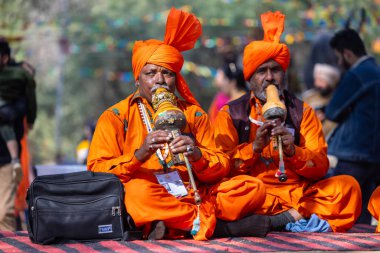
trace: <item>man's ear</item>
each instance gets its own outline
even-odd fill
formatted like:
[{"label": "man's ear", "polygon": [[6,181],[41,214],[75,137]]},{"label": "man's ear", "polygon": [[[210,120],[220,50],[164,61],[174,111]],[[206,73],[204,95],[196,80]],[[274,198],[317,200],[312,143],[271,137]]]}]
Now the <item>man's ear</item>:
[{"label": "man's ear", "polygon": [[351,50],[347,49],[343,49],[342,57],[348,62],[350,63],[354,62],[356,57],[354,53]]}]

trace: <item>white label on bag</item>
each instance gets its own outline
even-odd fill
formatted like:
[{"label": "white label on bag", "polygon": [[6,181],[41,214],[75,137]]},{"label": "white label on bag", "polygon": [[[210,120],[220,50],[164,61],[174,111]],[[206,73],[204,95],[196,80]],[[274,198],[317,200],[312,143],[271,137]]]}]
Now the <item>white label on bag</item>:
[{"label": "white label on bag", "polygon": [[98,228],[98,234],[102,234],[111,233],[113,232],[112,228],[112,224],[108,224],[110,225],[99,225]]}]

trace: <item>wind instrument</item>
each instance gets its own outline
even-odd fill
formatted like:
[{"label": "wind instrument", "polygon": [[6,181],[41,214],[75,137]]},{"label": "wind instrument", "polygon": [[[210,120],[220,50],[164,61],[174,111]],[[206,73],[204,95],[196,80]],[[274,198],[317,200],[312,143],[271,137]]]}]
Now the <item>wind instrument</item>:
[{"label": "wind instrument", "polygon": [[[280,100],[278,90],[274,84],[269,84],[266,89],[266,94],[267,102],[263,106],[263,113],[264,119],[269,120],[280,119],[282,123],[285,121],[287,112],[284,103]],[[281,183],[287,181],[287,177],[284,164],[283,155],[282,140],[281,136],[272,136],[273,145],[274,149],[278,150],[279,154],[279,169],[275,175]]]},{"label": "wind instrument", "polygon": [[[155,91],[152,97],[152,101],[153,107],[155,111],[153,118],[155,129],[160,129],[171,132],[173,138],[179,136],[184,129],[187,123],[186,118],[183,112],[177,107],[175,95],[166,89],[159,86]],[[170,152],[172,160],[175,165],[181,164],[185,164],[189,175],[191,187],[193,188],[194,192],[194,199],[196,204],[199,205],[201,202],[201,198],[198,192],[197,188],[192,171],[191,165],[186,156],[182,153],[174,154]]]}]

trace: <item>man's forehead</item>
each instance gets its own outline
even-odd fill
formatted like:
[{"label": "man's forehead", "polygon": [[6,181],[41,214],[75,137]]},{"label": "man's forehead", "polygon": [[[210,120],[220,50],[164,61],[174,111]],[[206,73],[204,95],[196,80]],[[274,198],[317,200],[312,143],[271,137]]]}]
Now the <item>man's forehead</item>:
[{"label": "man's forehead", "polygon": [[142,68],[145,70],[149,69],[150,70],[163,70],[172,71],[166,68],[165,67],[150,63],[148,63]]},{"label": "man's forehead", "polygon": [[145,69],[156,69],[161,67],[155,64],[148,63],[142,68]]},{"label": "man's forehead", "polygon": [[266,68],[271,67],[269,68],[280,66],[281,68],[281,65],[273,59],[269,59],[269,60],[265,62],[258,67],[258,69],[261,68]]}]

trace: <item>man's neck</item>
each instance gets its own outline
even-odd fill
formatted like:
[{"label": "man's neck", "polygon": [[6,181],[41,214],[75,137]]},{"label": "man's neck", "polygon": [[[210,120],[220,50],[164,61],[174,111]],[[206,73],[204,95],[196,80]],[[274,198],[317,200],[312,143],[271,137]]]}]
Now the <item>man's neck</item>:
[{"label": "man's neck", "polygon": [[364,61],[368,59],[371,56],[367,55],[363,55],[355,58],[357,59],[352,63],[350,69],[354,68]]},{"label": "man's neck", "polygon": [[239,98],[247,92],[240,90],[232,90],[230,97],[230,99],[231,101]]}]

